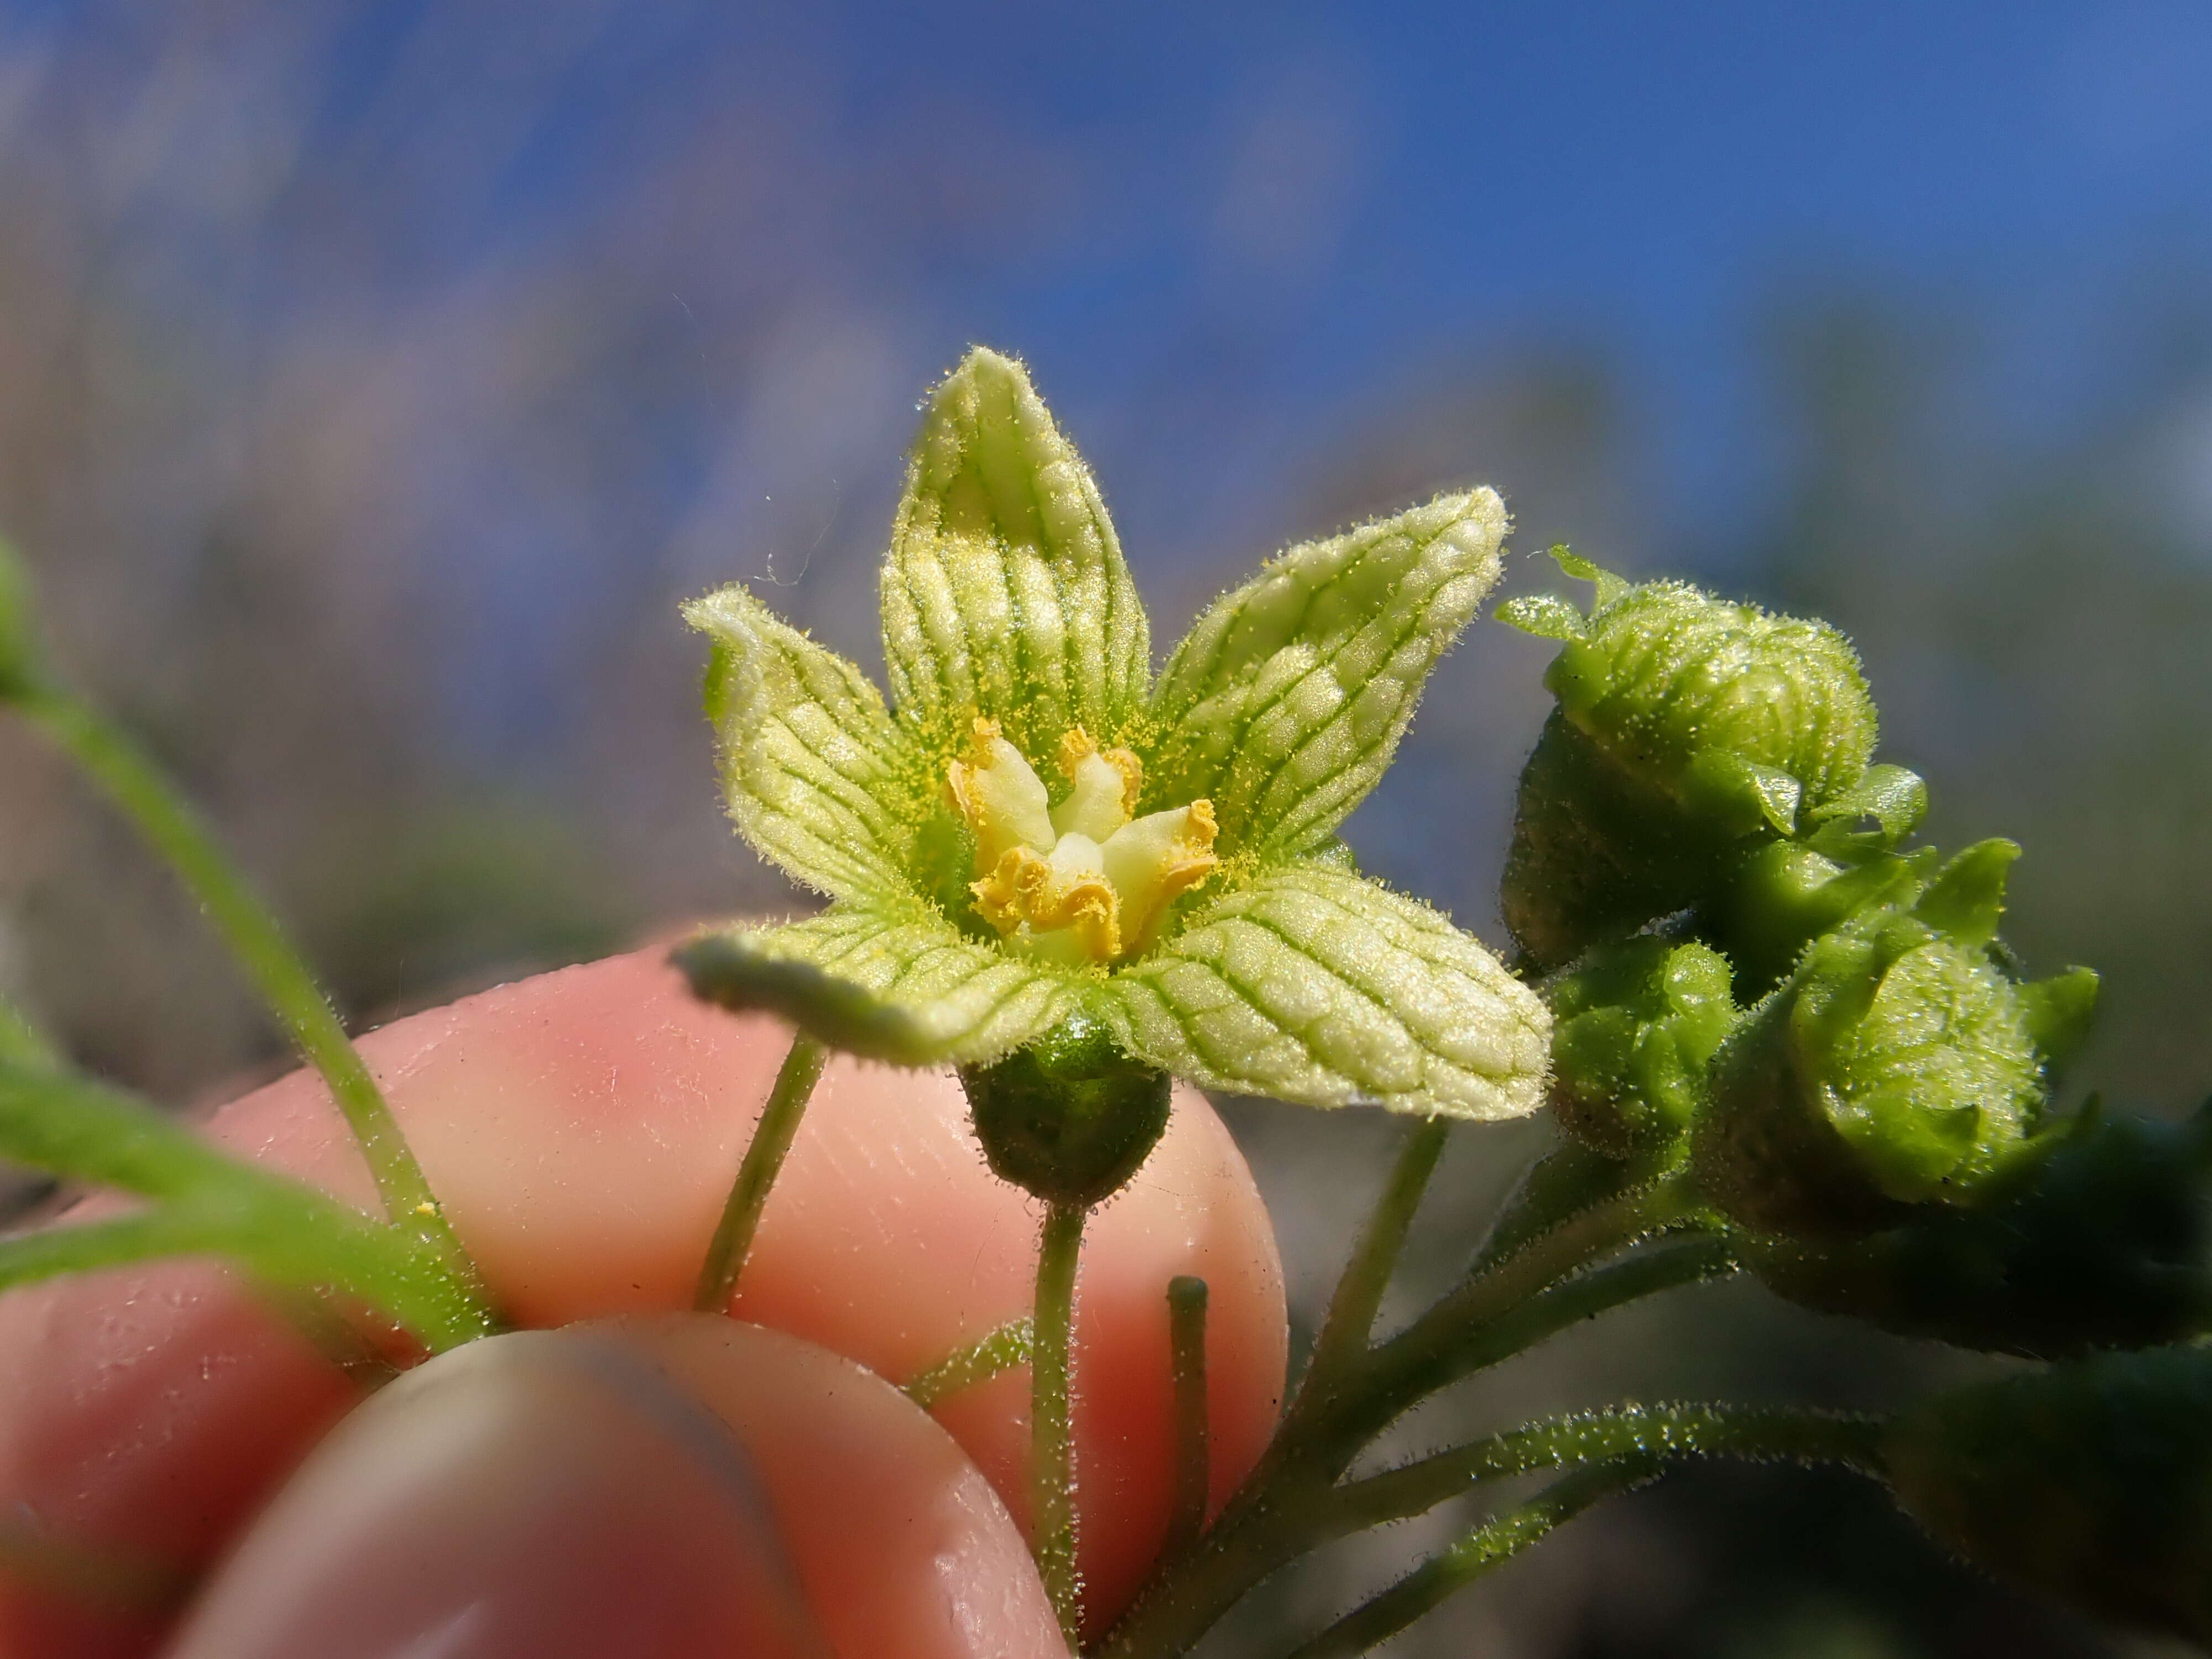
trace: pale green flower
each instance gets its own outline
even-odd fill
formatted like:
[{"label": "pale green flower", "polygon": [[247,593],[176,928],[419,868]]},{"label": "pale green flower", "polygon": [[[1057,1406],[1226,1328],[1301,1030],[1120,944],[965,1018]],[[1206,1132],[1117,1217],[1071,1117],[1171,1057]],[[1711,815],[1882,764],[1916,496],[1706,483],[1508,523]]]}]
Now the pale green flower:
[{"label": "pale green flower", "polygon": [[1366,1100],[1401,1110],[1488,1120],[1528,1114],[1543,1097],[1550,1018],[1539,998],[1442,914],[1358,875],[1334,832],[1387,767],[1428,673],[1498,575],[1507,514],[1494,491],[1462,493],[1282,555],[1206,611],[1154,680],[1146,621],[1097,488],[1015,361],[978,349],[933,392],[914,450],[881,584],[890,706],[860,670],[782,622],[739,585],[685,607],[715,647],[706,692],[732,817],[755,849],[833,901],[825,913],[793,924],[706,934],[681,954],[702,995],[782,1013],[834,1047],[902,1065],[981,1064],[1005,1056],[1079,1012],[1104,1024],[1129,1055],[1206,1086],[1323,1106]]}]

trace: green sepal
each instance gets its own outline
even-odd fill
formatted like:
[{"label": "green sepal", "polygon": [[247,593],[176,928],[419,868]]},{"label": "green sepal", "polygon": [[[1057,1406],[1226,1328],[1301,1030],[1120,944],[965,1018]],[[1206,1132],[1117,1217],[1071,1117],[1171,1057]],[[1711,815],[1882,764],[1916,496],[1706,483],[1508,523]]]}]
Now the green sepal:
[{"label": "green sepal", "polygon": [[2098,1357],[1960,1389],[1903,1413],[1882,1435],[1882,1459],[1899,1506],[1968,1562],[2106,1618],[2203,1643],[2212,1642],[2212,1347],[2189,1346]]},{"label": "green sepal", "polygon": [[1816,1310],[1856,1318],[1900,1335],[2036,1358],[2058,1358],[2107,1347],[2142,1347],[2212,1332],[2212,1108],[2182,1124],[2110,1118],[2091,1109],[2035,1137],[2008,1159],[1982,1206],[1915,1206],[1899,1224],[1859,1239],[1818,1241],[1746,1233],[1737,1242],[1744,1261],[1778,1295]]},{"label": "green sepal", "polygon": [[997,1059],[1047,1030],[1073,1006],[1083,978],[1066,970],[1011,957],[1000,949],[969,939],[918,901],[891,905],[841,904],[816,917],[778,927],[715,930],[698,935],[672,953],[697,997],[736,1012],[767,1012],[788,1019],[830,1048],[905,1066],[982,1063]]},{"label": "green sepal", "polygon": [[731,585],[684,606],[684,618],[714,642],[703,698],[714,729],[728,811],[747,842],[800,883],[837,898],[883,899],[906,890],[918,808],[932,800],[919,777],[919,762],[886,713],[879,692],[856,666],[782,622],[742,585]]},{"label": "green sepal", "polygon": [[1912,907],[1915,916],[1961,945],[1986,945],[1996,939],[2004,907],[2004,894],[2010,866],[2022,851],[2017,842],[1994,837],[1968,847],[1942,867]]},{"label": "green sepal", "polygon": [[1547,551],[1563,572],[1572,578],[1591,581],[1594,585],[1593,610],[1603,609],[1629,590],[1631,585],[1625,579],[1602,568],[1589,559],[1573,552],[1568,544],[1553,544]]},{"label": "green sepal", "polygon": [[1680,797],[1689,809],[1733,836],[1744,836],[1766,828],[1784,836],[1795,833],[1803,789],[1798,780],[1787,772],[1726,750],[1705,749],[1693,753],[1684,772]]},{"label": "green sepal", "polygon": [[1910,903],[1920,885],[1907,860],[1878,852],[1855,866],[1838,861],[1798,841],[1767,842],[1745,860],[1711,910],[1711,926],[1735,967],[1735,994],[1746,1003],[1756,1000],[1790,970],[1810,940],[1871,909]]},{"label": "green sepal", "polygon": [[1498,575],[1508,514],[1494,490],[1449,495],[1327,540],[1298,545],[1270,560],[1255,578],[1208,606],[1170,656],[1152,702],[1144,799],[1148,811],[1203,798],[1212,802],[1224,857],[1250,848],[1272,857],[1301,854],[1323,844],[1386,770],[1433,665],[1460,634]]},{"label": "green sepal", "polygon": [[1084,460],[1056,426],[1019,362],[978,347],[931,394],[914,447],[882,579],[883,635],[897,715],[916,729],[924,749],[948,752],[964,740],[967,722],[978,713],[999,720],[1006,737],[1027,756],[1049,756],[1065,732],[1079,726],[1102,744],[1119,743],[1138,721],[1146,696],[1150,668],[1149,625],[1103,500]]},{"label": "green sepal", "polygon": [[1041,1036],[991,1065],[963,1066],[959,1073],[979,1140],[994,1174],[1048,1203],[1094,1206],[1119,1190],[1137,1171],[1166,1129],[1172,1081],[1166,1073],[1133,1059],[1121,1049],[1109,1024],[1079,1007]]},{"label": "green sepal", "polygon": [[1807,823],[1846,835],[1853,821],[1873,819],[1881,844],[1893,848],[1912,832],[1924,817],[1929,797],[1925,782],[1918,775],[1901,766],[1884,763],[1870,766],[1856,785],[1808,811]]},{"label": "green sepal", "polygon": [[2016,993],[2027,1026],[2039,1052],[2054,1075],[2063,1072],[2086,1042],[2093,1025],[2100,993],[2100,976],[2091,969],[2079,965],[2044,979],[2020,985]]},{"label": "green sepal", "polygon": [[1490,1120],[1526,1115],[1542,1103],[1548,1062],[1551,1017],[1542,1000],[1478,943],[1432,908],[1338,868],[1300,860],[1264,871],[1194,914],[1179,933],[1107,981],[1100,1010],[1128,1053],[1208,1088],[1326,1108],[1363,1102],[1419,1115]]},{"label": "green sepal", "polygon": [[1564,641],[1582,637],[1586,620],[1584,613],[1568,601],[1555,595],[1538,594],[1516,597],[1502,603],[1494,613],[1498,621],[1532,636]]}]

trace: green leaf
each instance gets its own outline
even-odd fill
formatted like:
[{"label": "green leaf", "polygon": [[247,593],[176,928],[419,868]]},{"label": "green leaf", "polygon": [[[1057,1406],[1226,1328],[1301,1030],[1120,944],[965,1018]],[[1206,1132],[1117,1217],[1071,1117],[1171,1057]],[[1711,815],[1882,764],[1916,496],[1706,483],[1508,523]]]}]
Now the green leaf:
[{"label": "green leaf", "polygon": [[830,1046],[863,1057],[908,1066],[984,1063],[999,1058],[1052,1026],[1076,1002],[1079,975],[1016,958],[968,938],[920,902],[888,905],[840,905],[818,916],[780,927],[708,932],[678,948],[673,956],[699,997],[732,1010],[769,1012],[784,1017]]},{"label": "green leaf", "polygon": [[742,586],[732,585],[684,606],[684,617],[714,642],[706,686],[707,712],[716,731],[729,811],[747,841],[800,882],[839,898],[883,897],[905,890],[915,823],[917,769],[877,689],[857,667],[782,622]]},{"label": "green leaf", "polygon": [[1122,1041],[1139,1056],[1206,1087],[1324,1107],[1369,1101],[1399,1111],[1486,1121],[1526,1115],[1543,1102],[1552,1020],[1541,1000],[1475,941],[1433,909],[1346,872],[1303,861],[1273,869],[1211,905],[1170,942],[1109,981],[1108,1014],[1123,1026]]},{"label": "green leaf", "polygon": [[1224,854],[1251,847],[1270,854],[1297,854],[1322,845],[1387,768],[1431,667],[1463,628],[1498,574],[1508,515],[1494,490],[1449,495],[1335,538],[1290,549],[1204,612],[1169,661],[1153,703],[1160,734],[1148,763],[1146,800],[1169,805],[1203,797],[1212,800]]},{"label": "green leaf", "polygon": [[434,1348],[449,1347],[488,1333],[470,1290],[435,1249],[395,1227],[378,1223],[301,1182],[234,1158],[149,1105],[118,1091],[49,1067],[0,1060],[0,1158],[70,1180],[116,1188],[156,1201],[156,1210],[105,1231],[72,1228],[27,1237],[0,1266],[0,1285],[119,1261],[180,1253],[221,1255],[274,1284],[299,1288],[335,1287],[391,1316]]},{"label": "green leaf", "polygon": [[1018,362],[977,347],[933,393],[915,444],[881,583],[884,647],[896,706],[934,749],[960,741],[974,714],[993,716],[1025,755],[1049,755],[1066,731],[1079,725],[1102,743],[1116,743],[1142,709],[1149,674],[1149,626],[1100,494],[1080,456],[1057,428]]}]

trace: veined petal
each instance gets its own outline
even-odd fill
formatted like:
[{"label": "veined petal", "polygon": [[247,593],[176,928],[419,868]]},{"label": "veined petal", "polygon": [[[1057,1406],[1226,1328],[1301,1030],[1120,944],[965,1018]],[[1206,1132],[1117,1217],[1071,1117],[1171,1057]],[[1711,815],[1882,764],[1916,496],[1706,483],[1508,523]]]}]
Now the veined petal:
[{"label": "veined petal", "polygon": [[1109,981],[1106,1009],[1132,1054],[1207,1087],[1324,1107],[1367,1101],[1403,1112],[1480,1120],[1525,1116],[1544,1100],[1552,1021],[1544,1003],[1483,947],[1436,911],[1343,870],[1304,860],[1276,867],[1209,906],[1161,948]]},{"label": "veined petal", "polygon": [[1148,625],[1106,510],[1086,465],[1056,427],[1019,362],[979,347],[933,392],[913,452],[882,581],[884,639],[893,696],[901,717],[915,720],[927,743],[948,747],[960,739],[962,723],[978,712],[1000,720],[1008,738],[1027,755],[1048,756],[1063,732],[1079,726],[1112,743],[1142,710],[1149,677]]},{"label": "veined petal", "polygon": [[678,949],[674,957],[701,998],[734,1010],[780,1013],[834,1048],[901,1066],[982,1063],[998,1059],[1053,1026],[1079,998],[1079,976],[1046,965],[1016,960],[998,949],[969,939],[919,902],[891,905],[840,904],[817,916],[782,926],[704,933]]},{"label": "veined petal", "polygon": [[1330,539],[1295,547],[1268,563],[1254,580],[1220,599],[1201,616],[1169,661],[1152,703],[1160,734],[1148,763],[1146,800],[1164,805],[1206,797],[1214,803],[1224,854],[1252,848],[1273,855],[1304,853],[1320,846],[1386,769],[1431,667],[1463,628],[1498,574],[1508,515],[1496,492],[1484,489],[1438,500]]},{"label": "veined petal", "polygon": [[906,890],[918,765],[885,709],[879,691],[857,667],[784,623],[742,586],[733,584],[684,606],[684,618],[714,642],[706,686],[707,711],[715,730],[728,810],[748,842],[798,880],[838,898],[879,897]]}]

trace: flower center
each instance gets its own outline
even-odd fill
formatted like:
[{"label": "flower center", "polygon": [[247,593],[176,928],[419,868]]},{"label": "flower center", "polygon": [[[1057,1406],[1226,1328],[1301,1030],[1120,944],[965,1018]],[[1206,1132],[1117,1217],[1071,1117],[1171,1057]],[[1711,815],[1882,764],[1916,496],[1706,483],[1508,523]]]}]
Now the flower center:
[{"label": "flower center", "polygon": [[955,805],[975,837],[976,879],[969,885],[981,915],[1015,947],[1030,954],[1076,964],[1111,963],[1141,951],[1170,901],[1205,880],[1219,864],[1212,849],[1218,829],[1207,799],[1133,818],[1143,774],[1138,757],[1125,749],[1102,750],[1079,726],[1062,735],[1055,759],[1070,787],[1058,805],[1052,805],[1045,783],[992,720],[977,718],[968,750],[948,765],[948,782]]}]

